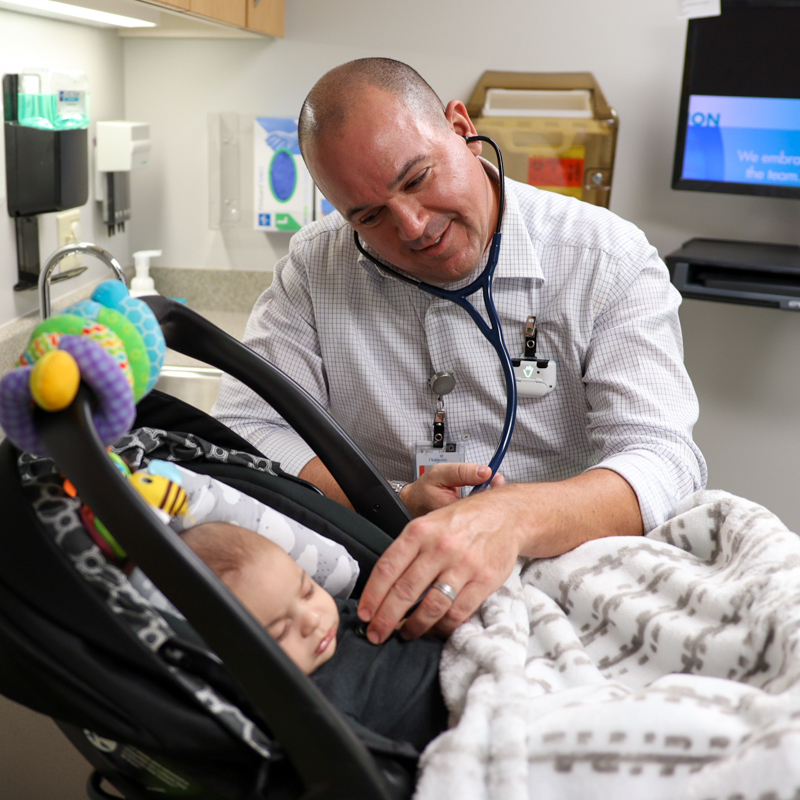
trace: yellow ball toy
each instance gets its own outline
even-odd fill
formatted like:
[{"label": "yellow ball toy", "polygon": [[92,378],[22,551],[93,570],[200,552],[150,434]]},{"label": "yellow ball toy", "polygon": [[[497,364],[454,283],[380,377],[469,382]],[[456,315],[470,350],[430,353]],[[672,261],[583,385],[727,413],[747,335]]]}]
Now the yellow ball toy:
[{"label": "yellow ball toy", "polygon": [[31,394],[34,400],[42,409],[52,412],[64,409],[74,400],[80,383],[80,370],[75,360],[71,354],[62,350],[53,350],[46,353],[34,364],[29,378]]}]

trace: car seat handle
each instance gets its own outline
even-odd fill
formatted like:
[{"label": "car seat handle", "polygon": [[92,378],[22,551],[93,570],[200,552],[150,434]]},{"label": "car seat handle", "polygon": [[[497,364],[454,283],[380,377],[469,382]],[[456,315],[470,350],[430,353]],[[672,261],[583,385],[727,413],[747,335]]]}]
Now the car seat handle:
[{"label": "car seat handle", "polygon": [[284,418],[315,452],[329,470],[358,513],[395,539],[412,517],[410,513],[386,480],[354,441],[323,407],[307,394],[301,386],[285,373],[243,344],[185,305],[161,296],[142,297],[153,311],[161,326],[168,347],[216,367],[242,382],[264,399]]}]

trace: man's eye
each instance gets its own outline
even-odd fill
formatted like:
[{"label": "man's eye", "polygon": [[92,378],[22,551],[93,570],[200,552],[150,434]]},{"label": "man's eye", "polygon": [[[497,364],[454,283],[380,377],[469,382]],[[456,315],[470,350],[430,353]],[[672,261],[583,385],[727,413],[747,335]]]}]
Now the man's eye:
[{"label": "man's eye", "polygon": [[429,170],[425,169],[409,183],[406,187],[408,189],[415,188],[422,183],[427,175]]},{"label": "man's eye", "polygon": [[369,225],[375,221],[380,214],[380,210],[377,210],[365,217],[360,219],[360,225]]}]

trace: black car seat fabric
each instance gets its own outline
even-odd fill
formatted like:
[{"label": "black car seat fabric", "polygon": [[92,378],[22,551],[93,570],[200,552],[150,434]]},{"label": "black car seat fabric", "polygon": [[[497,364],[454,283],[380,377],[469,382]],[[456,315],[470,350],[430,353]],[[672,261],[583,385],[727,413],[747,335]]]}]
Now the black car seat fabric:
[{"label": "black car seat fabric", "polygon": [[[249,797],[254,781],[265,785],[264,770],[283,777],[276,783],[294,797],[296,777],[283,763],[283,753],[242,692],[196,634],[140,597],[122,572],[106,560],[82,524],[79,499],[67,496],[54,462],[24,454],[12,460],[13,447],[3,446],[2,508],[14,509],[3,539],[9,563],[20,567],[0,571],[0,692],[59,721],[67,734],[95,766],[108,765],[132,781],[132,788],[148,782],[156,791],[197,792],[198,780],[197,752],[212,753],[199,771],[203,786],[217,785],[220,797]],[[370,565],[392,539],[362,518],[297,483],[284,481],[270,460],[255,454],[231,451],[193,436],[146,429],[132,432],[116,445],[137,468],[155,457],[182,461],[182,465],[214,476],[268,503],[296,513],[302,522],[346,546]],[[411,746],[384,738],[350,721],[362,741],[384,765],[384,773],[413,774],[418,753]],[[45,531],[45,537],[24,534],[33,526]],[[119,742],[113,752],[105,752],[103,742]],[[337,518],[356,530],[355,534],[331,521]],[[271,798],[275,786],[254,795]],[[44,595],[33,589],[44,584],[48,588]]]},{"label": "black car seat fabric", "polygon": [[[266,760],[195,701],[187,702],[189,687],[181,684],[152,647],[146,645],[130,626],[119,624],[120,614],[136,616],[123,594],[112,594],[116,608],[99,600],[97,581],[86,581],[86,572],[74,568],[79,563],[91,573],[97,573],[93,560],[79,556],[89,538],[81,526],[74,526],[73,512],[64,501],[59,483],[53,476],[36,478],[34,483],[21,487],[17,475],[17,452],[6,443],[0,446],[0,505],[5,513],[0,535],[4,556],[0,561],[0,692],[9,698],[75,729],[111,738],[152,757],[163,758],[207,777],[210,785],[228,787],[219,797],[234,797]],[[46,528],[40,520],[40,515],[48,520]],[[206,754],[198,763],[197,753]]]},{"label": "black car seat fabric", "polygon": [[[54,474],[29,480],[23,476],[23,486],[39,522],[68,559],[81,578],[91,587],[107,608],[144,647],[156,654],[169,642],[175,642],[179,638],[162,613],[152,607],[135,589],[121,570],[106,560],[97,544],[84,528],[80,513],[81,500],[64,493],[58,476]],[[228,700],[220,696],[207,682],[168,663],[167,668],[181,686],[238,738],[263,757],[269,757],[271,751],[269,739]]]},{"label": "black car seat fabric", "polygon": [[148,427],[177,432],[192,432],[209,442],[223,448],[235,450],[257,456],[263,456],[252,444],[206,413],[179,399],[155,389],[137,403],[137,415],[131,430]]}]

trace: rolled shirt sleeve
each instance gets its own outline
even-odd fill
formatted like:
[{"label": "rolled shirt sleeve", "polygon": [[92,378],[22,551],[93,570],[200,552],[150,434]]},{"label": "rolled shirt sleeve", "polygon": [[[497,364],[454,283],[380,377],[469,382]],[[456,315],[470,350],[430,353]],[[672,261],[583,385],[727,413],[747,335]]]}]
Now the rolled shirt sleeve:
[{"label": "rolled shirt sleeve", "polygon": [[626,255],[610,271],[613,280],[609,283],[605,305],[595,320],[592,338],[586,353],[584,377],[590,408],[588,415],[590,435],[603,454],[597,466],[613,470],[625,478],[637,494],[646,530],[650,530],[673,515],[677,500],[703,487],[707,477],[705,460],[693,440],[692,432],[699,410],[696,395],[683,363],[683,348],[678,316],[680,296],[669,281],[666,268],[654,249],[642,240],[627,252],[634,254],[648,250],[650,255],[639,260]]}]

